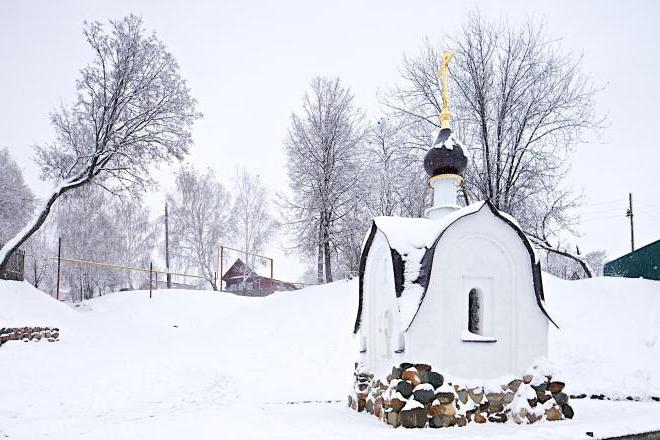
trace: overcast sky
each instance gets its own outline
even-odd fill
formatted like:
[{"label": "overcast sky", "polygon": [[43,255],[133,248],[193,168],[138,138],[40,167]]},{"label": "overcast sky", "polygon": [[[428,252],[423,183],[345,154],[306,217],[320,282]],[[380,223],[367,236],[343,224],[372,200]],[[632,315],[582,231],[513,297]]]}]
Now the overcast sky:
[{"label": "overcast sky", "polygon": [[[552,1],[364,1],[236,2],[220,1],[58,1],[0,0],[0,147],[7,147],[24,170],[28,183],[38,195],[44,195],[51,185],[40,181],[32,159],[32,145],[48,142],[52,137],[48,114],[61,102],[71,102],[79,69],[92,59],[80,32],[83,20],[105,20],[133,13],[141,15],[148,30],[155,30],[176,57],[205,118],[194,126],[194,146],[189,160],[198,165],[212,167],[226,184],[237,166],[245,166],[261,176],[273,192],[286,190],[286,167],[282,148],[291,112],[298,109],[307,83],[315,75],[340,76],[372,118],[379,114],[378,93],[396,83],[403,53],[416,51],[426,37],[433,41],[459,27],[469,10],[478,7],[487,18],[505,18],[516,24],[528,18],[545,21],[549,37],[559,39],[564,50],[583,56],[583,70],[604,90],[596,97],[598,113],[607,117],[608,127],[575,148],[569,180],[586,195],[579,242],[583,251],[605,249],[612,258],[629,251],[629,224],[625,214],[628,192],[634,193],[637,247],[660,239],[660,146],[657,139],[657,104],[660,98],[657,75],[660,67],[660,2]],[[298,278],[301,266],[290,258],[282,258],[276,244],[269,252],[276,256],[276,276]],[[165,190],[171,183],[170,168],[157,174]],[[149,199],[151,206],[159,206],[163,194],[153,194]]]}]

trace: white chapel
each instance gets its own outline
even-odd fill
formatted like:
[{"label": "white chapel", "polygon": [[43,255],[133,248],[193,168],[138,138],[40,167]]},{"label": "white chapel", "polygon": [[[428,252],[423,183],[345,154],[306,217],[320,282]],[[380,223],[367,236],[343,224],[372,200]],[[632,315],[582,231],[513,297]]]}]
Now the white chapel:
[{"label": "white chapel", "polygon": [[461,208],[457,203],[457,192],[467,165],[464,147],[451,131],[447,89],[447,65],[451,56],[444,61],[444,109],[440,116],[441,128],[423,162],[433,192],[433,206],[428,209],[424,218],[376,217],[366,237],[361,256],[359,276],[359,304],[354,330],[359,342],[360,362],[364,369],[379,376],[385,376],[393,366],[403,362],[425,362],[454,377],[469,379],[487,379],[509,374],[521,374],[539,357],[547,356],[550,317],[545,308],[540,264],[532,246],[514,218],[496,209],[489,201],[480,201]]}]

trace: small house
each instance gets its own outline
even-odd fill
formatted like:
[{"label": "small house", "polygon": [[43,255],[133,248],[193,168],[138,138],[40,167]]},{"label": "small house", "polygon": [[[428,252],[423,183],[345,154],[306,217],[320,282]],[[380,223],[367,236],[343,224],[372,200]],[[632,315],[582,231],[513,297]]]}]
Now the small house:
[{"label": "small house", "polygon": [[226,272],[222,277],[222,280],[225,284],[225,290],[234,292],[243,291],[269,293],[276,291],[282,291],[297,290],[297,285],[272,278],[262,276],[258,274],[248,265],[238,258]]}]

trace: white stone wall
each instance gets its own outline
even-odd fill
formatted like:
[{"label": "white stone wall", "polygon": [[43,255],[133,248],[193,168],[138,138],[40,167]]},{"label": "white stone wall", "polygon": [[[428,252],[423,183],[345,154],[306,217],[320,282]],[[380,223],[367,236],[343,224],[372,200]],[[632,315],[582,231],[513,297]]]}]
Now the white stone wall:
[{"label": "white stone wall", "polygon": [[377,374],[387,375],[398,355],[394,353],[399,347],[399,340],[401,336],[401,325],[396,300],[390,248],[385,236],[381,231],[377,231],[372,242],[365,269],[363,289],[363,311],[360,332],[361,341],[360,345],[362,350],[366,349],[366,353],[361,354],[361,361],[364,366]]},{"label": "white stone wall", "polygon": [[[538,356],[547,356],[547,342],[548,322],[536,303],[529,253],[516,232],[508,225],[485,208],[476,213],[462,218],[447,229],[436,249],[430,283],[423,303],[406,336],[406,358],[423,360],[441,368],[454,377],[467,378],[493,378],[507,374],[520,375]],[[473,288],[479,289],[483,296],[483,329],[481,337],[467,333],[468,319],[468,293]]]}]

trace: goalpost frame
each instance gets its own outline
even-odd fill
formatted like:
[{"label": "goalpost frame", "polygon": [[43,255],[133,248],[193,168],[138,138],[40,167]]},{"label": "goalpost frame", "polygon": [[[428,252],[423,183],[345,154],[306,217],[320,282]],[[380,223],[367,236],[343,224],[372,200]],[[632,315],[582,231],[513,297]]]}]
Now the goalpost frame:
[{"label": "goalpost frame", "polygon": [[[217,267],[220,269],[216,273],[216,283],[219,281],[219,291],[222,292],[223,291],[222,278],[224,274],[223,271],[223,265],[224,249],[231,250],[247,255],[259,257],[270,261],[270,279],[273,280],[274,279],[273,262],[274,262],[273,258],[258,254],[249,252],[231,247],[221,245],[218,250],[218,262]],[[217,278],[219,273],[219,280]],[[244,263],[247,264],[247,261]]]}]

